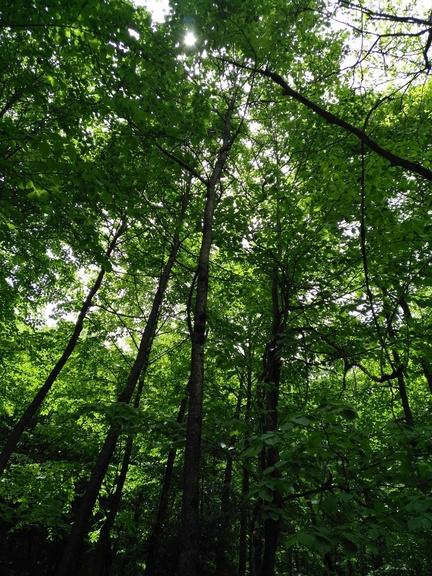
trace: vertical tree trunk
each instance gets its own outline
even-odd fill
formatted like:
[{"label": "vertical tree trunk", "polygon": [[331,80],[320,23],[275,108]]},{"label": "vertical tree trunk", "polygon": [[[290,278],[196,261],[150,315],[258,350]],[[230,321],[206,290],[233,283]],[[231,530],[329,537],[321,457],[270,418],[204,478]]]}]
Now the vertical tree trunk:
[{"label": "vertical tree trunk", "polygon": [[202,417],[204,371],[204,350],[207,319],[207,304],[210,248],[212,244],[213,221],[216,198],[216,188],[220,180],[233,140],[230,132],[231,120],[234,104],[234,96],[225,115],[224,124],[223,141],[217,157],[216,162],[206,186],[206,199],[203,217],[203,229],[197,269],[197,281],[193,328],[191,335],[191,367],[189,385],[189,397],[183,482],[182,511],[181,548],[178,570],[178,576],[197,576],[197,570],[199,527],[200,475],[201,447]]},{"label": "vertical tree trunk", "polygon": [[[101,529],[96,549],[94,576],[108,576],[111,563],[111,531],[120,508],[123,490],[131,460],[134,436],[129,435],[126,442],[120,474],[117,480],[115,492],[111,501],[107,517]],[[176,453],[176,448],[171,448],[168,453],[163,479],[157,514],[148,542],[148,550],[144,576],[151,576],[158,561],[158,555],[163,527],[166,521],[172,477]],[[187,400],[186,395],[181,401],[176,422],[180,424],[183,422],[186,410]],[[144,378],[141,378],[134,401],[134,407],[138,408],[140,404],[144,382]]]},{"label": "vertical tree trunk", "polygon": [[[158,564],[160,547],[163,528],[166,523],[168,512],[169,497],[171,486],[175,459],[177,450],[173,447],[169,450],[166,462],[157,512],[148,540],[148,549],[144,576],[153,576],[156,568]],[[181,402],[177,418],[177,423],[181,424],[184,420],[187,404],[187,396]]]},{"label": "vertical tree trunk", "polygon": [[[111,563],[111,531],[114,525],[117,514],[120,508],[124,486],[129,468],[132,454],[133,442],[133,436],[129,435],[126,442],[121,469],[116,485],[115,491],[110,503],[108,513],[100,532],[95,554],[94,570],[95,576],[104,576],[109,574],[109,567]],[[140,404],[145,379],[143,373],[137,388],[134,400],[134,407],[138,408]]]},{"label": "vertical tree trunk", "polygon": [[[231,541],[231,532],[230,527],[232,522],[230,520],[231,487],[233,467],[233,457],[228,453],[225,469],[221,494],[220,521],[216,543],[215,556],[215,562],[216,574],[221,576],[230,575],[234,572],[229,555],[229,549]],[[234,418],[238,419],[240,415],[241,406],[243,394],[242,393],[242,382],[240,381],[239,393]],[[235,439],[233,439],[231,444],[235,445]]]},{"label": "vertical tree trunk", "polygon": [[[84,320],[101,285],[106,271],[102,266],[96,278],[84,301],[77,317],[73,331],[65,348],[62,354],[52,369],[45,381],[12,430],[0,455],[0,475],[3,473],[9,461],[10,457],[16,449],[24,431],[29,427],[32,419],[36,414],[50,390],[75,348],[83,328]],[[119,238],[126,228],[126,222],[124,218],[119,227],[115,233],[105,253],[105,259],[109,260]]]},{"label": "vertical tree trunk", "polygon": [[263,528],[261,520],[263,504],[263,501],[258,500],[255,505],[251,517],[250,525],[249,548],[249,554],[250,572],[251,576],[259,576],[262,562],[263,540]]},{"label": "vertical tree trunk", "polygon": [[[112,426],[109,430],[92,472],[86,491],[80,502],[72,529],[65,550],[58,567],[57,576],[70,576],[74,571],[79,555],[83,539],[86,533],[94,505],[103,480],[114,453],[121,430]],[[125,387],[118,398],[118,402],[129,403],[133,394],[137,382],[141,374],[143,379],[147,367],[153,341],[156,331],[159,314],[172,269],[180,246],[180,233],[189,198],[190,187],[183,195],[180,214],[176,228],[169,257],[161,273],[149,316],[142,336],[137,355],[128,376]]]},{"label": "vertical tree trunk", "polygon": [[249,517],[249,513],[246,502],[249,492],[249,472],[247,468],[243,466],[242,473],[242,483],[241,490],[242,498],[240,516],[239,543],[238,576],[246,576],[247,561],[248,555],[248,537]]},{"label": "vertical tree trunk", "polygon": [[[247,539],[249,524],[249,511],[246,504],[249,493],[249,471],[247,467],[243,465],[242,472],[241,503],[240,518],[239,541],[239,549],[238,576],[246,576],[246,572],[248,552],[248,543]],[[249,434],[249,427],[251,407],[252,385],[252,360],[251,345],[249,342],[248,351],[247,382],[245,414],[244,418],[246,434],[244,445],[245,450],[249,444],[248,436]]]},{"label": "vertical tree trunk", "polygon": [[[250,568],[251,576],[259,576],[261,567],[264,537],[263,532],[263,524],[262,520],[263,508],[264,503],[262,499],[258,498],[255,503],[252,512],[250,522]],[[258,410],[258,431],[262,434],[265,428],[264,418],[265,412],[265,390],[262,378],[257,382],[256,391],[256,402]],[[265,461],[265,451],[261,450],[256,462],[257,474],[258,477],[263,474],[266,466]]]},{"label": "vertical tree trunk", "polygon": [[[263,376],[264,390],[264,432],[275,432],[278,427],[278,403],[281,367],[280,348],[280,340],[284,330],[286,321],[286,311],[282,310],[281,305],[282,297],[277,268],[275,268],[272,277],[272,313],[273,317],[271,338],[266,348],[264,359],[264,372]],[[279,517],[275,518],[267,516],[264,521],[264,547],[259,576],[274,576],[277,547],[278,545],[281,522]],[[277,481],[280,477],[280,473],[276,467],[279,460],[278,450],[274,445],[264,446],[263,453],[265,468],[273,468],[269,477]],[[282,498],[279,490],[272,490],[272,497],[271,504],[272,508],[281,510],[282,506]]]}]

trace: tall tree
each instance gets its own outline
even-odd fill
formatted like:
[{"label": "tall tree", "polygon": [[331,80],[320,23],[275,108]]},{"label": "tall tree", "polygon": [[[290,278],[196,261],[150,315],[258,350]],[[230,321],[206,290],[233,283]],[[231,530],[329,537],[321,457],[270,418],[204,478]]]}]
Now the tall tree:
[{"label": "tall tree", "polygon": [[[176,225],[169,256],[161,272],[149,315],[143,332],[136,357],[128,375],[125,385],[118,398],[119,403],[128,404],[131,400],[139,378],[144,377],[157,328],[157,324],[161,308],[171,273],[180,245],[181,240],[180,236],[190,195],[190,182],[181,196],[181,207]],[[74,573],[82,541],[86,533],[96,499],[102,482],[114,453],[121,431],[118,426],[112,425],[109,430],[92,471],[85,493],[80,500],[74,523],[57,571],[58,576],[64,576]]]},{"label": "tall tree", "polygon": [[232,123],[238,97],[238,86],[234,85],[233,94],[228,103],[227,109],[222,114],[221,145],[217,153],[211,173],[206,182],[206,190],[205,203],[202,220],[202,237],[197,266],[195,303],[193,313],[193,325],[191,331],[191,359],[185,456],[184,465],[182,511],[182,544],[179,562],[179,576],[194,576],[197,572],[199,541],[199,491],[200,473],[204,372],[204,350],[207,322],[207,306],[209,279],[209,262],[212,243],[214,213],[216,205],[216,195],[227,159],[237,134]]},{"label": "tall tree", "polygon": [[104,257],[107,262],[103,265],[89,291],[77,317],[74,328],[71,335],[61,356],[51,370],[45,381],[38,391],[34,398],[12,430],[0,455],[0,474],[4,471],[12,454],[16,449],[22,435],[25,430],[30,424],[50,390],[55,381],[64,367],[75,348],[84,326],[84,321],[92,305],[94,299],[101,285],[107,269],[107,265],[111,265],[110,260],[112,254],[120,237],[126,228],[126,218],[117,227],[106,251]]}]

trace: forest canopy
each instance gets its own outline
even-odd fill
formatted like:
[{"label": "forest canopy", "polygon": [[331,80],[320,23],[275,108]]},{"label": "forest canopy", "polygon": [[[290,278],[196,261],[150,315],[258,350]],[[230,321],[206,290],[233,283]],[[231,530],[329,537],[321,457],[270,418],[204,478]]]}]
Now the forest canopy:
[{"label": "forest canopy", "polygon": [[431,576],[432,482],[432,244],[432,13],[426,2],[391,0],[171,0],[164,18],[151,18],[152,3],[123,0],[0,0],[0,376],[0,572],[8,576],[393,576]]}]

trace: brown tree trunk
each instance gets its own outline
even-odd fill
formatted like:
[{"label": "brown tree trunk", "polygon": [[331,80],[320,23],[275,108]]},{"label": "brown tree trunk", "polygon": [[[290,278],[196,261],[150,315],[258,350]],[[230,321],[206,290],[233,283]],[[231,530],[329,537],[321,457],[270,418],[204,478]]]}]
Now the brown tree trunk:
[{"label": "brown tree trunk", "polygon": [[213,220],[216,201],[216,188],[220,180],[233,140],[230,132],[231,120],[234,104],[234,96],[225,116],[224,124],[223,141],[217,157],[216,162],[206,186],[206,199],[203,217],[203,226],[201,244],[197,269],[197,281],[193,328],[191,335],[191,367],[189,385],[189,396],[183,480],[181,546],[178,569],[178,576],[197,576],[197,571],[199,528],[200,474],[202,418],[204,372],[204,350],[207,320],[207,305],[210,249],[212,244]]},{"label": "brown tree trunk", "polygon": [[[9,461],[10,457],[16,449],[24,431],[29,427],[32,419],[36,414],[50,390],[75,348],[83,328],[84,320],[101,285],[106,271],[104,267],[101,267],[96,279],[83,303],[77,318],[73,331],[65,348],[62,354],[52,369],[45,381],[12,430],[0,455],[0,475],[3,473]],[[123,220],[114,235],[105,253],[105,259],[109,260],[120,236],[125,231],[127,221]]]},{"label": "brown tree trunk", "polygon": [[[403,371],[399,371],[397,376],[399,392],[403,409],[405,420],[408,426],[413,427],[414,425],[414,421],[410,405],[407,391],[405,383],[405,379]],[[395,363],[397,366],[401,366],[401,360],[399,355],[397,351],[393,350],[392,352]]]},{"label": "brown tree trunk", "polygon": [[[114,453],[121,430],[112,426],[109,430],[92,472],[86,491],[80,502],[68,541],[57,571],[57,576],[69,576],[73,573],[78,560],[82,542],[86,533],[94,505],[103,480]],[[125,387],[118,398],[118,402],[128,404],[132,396],[141,373],[143,378],[147,368],[152,345],[156,330],[160,310],[173,266],[180,246],[180,233],[189,197],[189,187],[187,192],[183,195],[180,216],[177,224],[169,257],[161,273],[149,316],[143,333],[136,358],[128,376]]]}]

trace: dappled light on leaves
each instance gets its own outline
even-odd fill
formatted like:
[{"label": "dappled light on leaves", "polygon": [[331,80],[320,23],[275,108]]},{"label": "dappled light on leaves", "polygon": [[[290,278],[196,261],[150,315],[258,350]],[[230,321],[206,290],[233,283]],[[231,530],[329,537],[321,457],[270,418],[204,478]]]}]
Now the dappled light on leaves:
[{"label": "dappled light on leaves", "polygon": [[0,475],[0,573],[10,576],[307,576],[431,576],[431,528],[432,274],[431,218],[432,212],[431,83],[432,39],[430,7],[422,2],[299,0],[134,0],[4,2],[0,10]]}]

